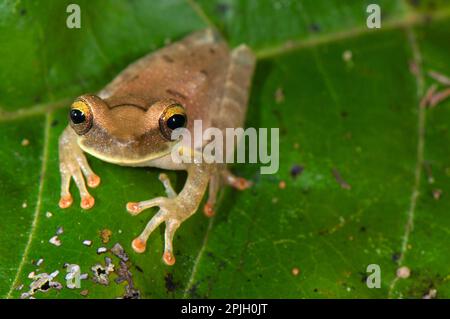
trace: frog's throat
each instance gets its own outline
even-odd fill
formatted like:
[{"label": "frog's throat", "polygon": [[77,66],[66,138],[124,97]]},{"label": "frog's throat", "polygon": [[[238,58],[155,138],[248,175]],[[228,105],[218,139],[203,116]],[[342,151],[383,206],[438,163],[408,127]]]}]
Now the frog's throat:
[{"label": "frog's throat", "polygon": [[103,161],[111,163],[120,165],[139,166],[140,164],[144,164],[161,157],[168,155],[172,150],[171,146],[164,150],[159,152],[151,153],[144,156],[130,159],[131,158],[126,158],[115,156],[108,156],[107,154],[103,154],[83,145],[82,143],[78,143],[81,149],[85,152]]}]

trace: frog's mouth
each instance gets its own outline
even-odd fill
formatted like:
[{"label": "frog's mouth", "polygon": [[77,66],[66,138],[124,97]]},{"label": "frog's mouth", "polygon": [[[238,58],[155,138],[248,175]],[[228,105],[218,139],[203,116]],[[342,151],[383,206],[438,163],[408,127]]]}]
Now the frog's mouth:
[{"label": "frog's mouth", "polygon": [[[165,156],[171,153],[172,149],[172,143],[168,143],[166,148],[158,151],[152,152],[148,154],[140,155],[137,153],[133,153],[133,157],[123,155],[126,152],[122,152],[115,148],[111,149],[106,147],[100,152],[94,149],[83,143],[83,141],[79,141],[79,145],[82,150],[87,153],[103,161],[119,165],[126,166],[145,166],[148,162]],[[128,151],[127,154],[131,154]]]}]

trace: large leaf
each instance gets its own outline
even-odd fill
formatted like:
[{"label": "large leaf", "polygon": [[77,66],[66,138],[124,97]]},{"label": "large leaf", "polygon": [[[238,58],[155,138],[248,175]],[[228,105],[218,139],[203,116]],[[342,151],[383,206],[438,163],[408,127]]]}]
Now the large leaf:
[{"label": "large leaf", "polygon": [[[423,2],[419,9],[401,1],[379,1],[383,16],[382,29],[370,31],[366,26],[366,6],[375,1],[237,1],[136,0],[132,1],[78,1],[82,14],[82,29],[66,29],[66,1],[4,1],[0,6],[0,101],[1,177],[0,272],[0,296],[16,298],[29,289],[29,273],[61,271],[55,279],[64,284],[65,263],[78,264],[91,278],[83,281],[80,289],[61,289],[35,293],[36,298],[81,298],[80,291],[89,289],[88,297],[115,298],[123,295],[125,283],[115,284],[115,273],[107,287],[93,282],[91,267],[109,255],[118,269],[119,260],[110,253],[98,255],[95,249],[120,243],[129,255],[128,268],[132,274],[135,286],[145,298],[194,297],[354,298],[419,297],[436,288],[438,297],[450,297],[448,244],[450,229],[449,101],[431,109],[419,108],[420,99],[434,80],[427,76],[429,69],[450,75],[449,52],[450,10],[446,2]],[[57,139],[66,124],[66,108],[70,100],[79,94],[97,91],[134,59],[207,25],[218,26],[232,46],[245,42],[254,48],[259,58],[247,118],[247,127],[280,127],[280,171],[273,175],[260,175],[258,166],[249,164],[234,167],[235,172],[253,180],[254,188],[241,193],[226,188],[222,193],[217,216],[209,220],[199,212],[182,225],[175,238],[177,264],[171,268],[162,263],[163,230],[159,229],[150,237],[147,253],[139,255],[130,250],[130,242],[142,229],[155,210],[133,217],[125,212],[125,202],[132,200],[141,200],[164,194],[156,169],[118,167],[89,157],[93,168],[102,178],[102,186],[92,191],[97,204],[91,211],[82,211],[77,204],[66,210],[58,209],[59,185]],[[369,289],[365,282],[368,264],[380,264],[382,280],[380,289]],[[48,242],[60,226],[64,228],[59,248]],[[170,172],[169,176],[180,190],[186,174]],[[411,274],[407,279],[395,278],[399,266],[409,267]],[[99,231],[111,229],[111,239],[106,245],[101,242]],[[297,164],[304,169],[300,175],[292,177],[291,170]],[[93,240],[93,247],[87,247],[81,243],[85,239]],[[443,191],[438,201],[432,194]],[[39,267],[34,263],[41,258],[45,260]],[[73,186],[76,204],[79,198]],[[429,183],[431,173],[435,182]]]}]

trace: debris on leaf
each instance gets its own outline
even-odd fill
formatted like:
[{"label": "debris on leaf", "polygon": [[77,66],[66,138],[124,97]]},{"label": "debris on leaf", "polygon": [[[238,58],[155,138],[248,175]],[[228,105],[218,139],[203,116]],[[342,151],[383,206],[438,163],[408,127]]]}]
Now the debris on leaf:
[{"label": "debris on leaf", "polygon": [[61,241],[58,237],[57,235],[55,236],[54,236],[49,240],[49,244],[50,243],[56,246],[61,246]]},{"label": "debris on leaf", "polygon": [[53,215],[51,212],[47,211],[45,215],[46,215],[47,218],[51,218]]},{"label": "debris on leaf", "polygon": [[108,249],[105,247],[99,247],[97,250],[97,254],[99,254],[106,253]]},{"label": "debris on leaf", "polygon": [[351,189],[351,185],[346,182],[342,177],[339,171],[335,168],[333,168],[332,171],[332,173],[336,180],[343,189]]},{"label": "debris on leaf", "polygon": [[297,276],[298,276],[300,272],[299,268],[295,267],[291,270],[292,275]]},{"label": "debris on leaf", "polygon": [[442,194],[442,190],[440,189],[435,189],[431,192],[433,193],[433,197],[435,200],[439,200],[441,198]]},{"label": "debris on leaf", "polygon": [[122,299],[140,299],[140,291],[134,287],[134,283],[132,278],[132,274],[127,263],[126,263],[129,259],[128,255],[120,244],[116,243],[111,250],[114,255],[120,259],[119,265],[120,267],[115,271],[118,276],[115,280],[116,283],[119,284],[123,282],[129,283],[125,286],[125,292]]},{"label": "debris on leaf", "polygon": [[111,251],[114,255],[120,259],[125,262],[129,260],[129,258],[128,256],[121,245],[118,243],[116,243],[111,250]]},{"label": "debris on leaf", "polygon": [[292,177],[295,178],[301,174],[303,172],[304,168],[305,167],[295,164],[297,165],[293,165],[290,172]]},{"label": "debris on leaf", "polygon": [[81,243],[83,243],[83,245],[90,247],[92,245],[92,241],[90,240],[85,240]]},{"label": "debris on leaf", "polygon": [[420,107],[424,108],[430,105],[430,101],[437,88],[437,86],[438,85],[434,84],[430,86],[423,97],[420,102]]},{"label": "debris on leaf", "polygon": [[44,261],[45,260],[41,258],[34,264],[39,267],[40,267]]},{"label": "debris on leaf", "polygon": [[108,229],[104,229],[100,231],[100,237],[103,243],[103,244],[107,244],[110,240],[112,233],[112,231]]},{"label": "debris on leaf", "polygon": [[84,290],[80,291],[80,295],[84,297],[86,297],[88,295],[89,291],[90,290],[85,289],[87,290]]},{"label": "debris on leaf", "polygon": [[33,271],[34,272],[30,272],[27,277],[30,279],[33,279],[35,276],[35,272]]},{"label": "debris on leaf", "polygon": [[119,264],[121,266],[120,267],[116,272],[118,276],[115,280],[116,283],[119,284],[126,281],[128,283],[125,287],[125,292],[123,296],[123,299],[139,299],[140,297],[140,291],[134,287],[134,283],[132,279],[132,275],[128,268],[127,263],[121,260]]},{"label": "debris on leaf", "polygon": [[106,257],[105,258],[105,266],[104,268],[101,264],[97,264],[91,267],[91,269],[94,275],[93,278],[94,282],[98,283],[102,285],[109,285],[109,274],[114,271],[114,266],[112,263],[110,258]]},{"label": "debris on leaf", "polygon": [[424,165],[423,163],[427,175],[427,179],[429,184],[433,184],[435,181],[433,176],[431,164],[427,161],[424,161]]},{"label": "debris on leaf", "polygon": [[434,107],[440,103],[441,102],[445,100],[449,97],[450,97],[450,88],[448,88],[434,94],[430,99],[429,103],[430,107]]},{"label": "debris on leaf", "polygon": [[283,180],[279,182],[279,188],[281,189],[285,189],[286,187],[286,182]]},{"label": "debris on leaf", "polygon": [[27,208],[27,202],[26,201],[22,203],[22,208]]},{"label": "debris on leaf", "polygon": [[443,85],[448,86],[450,86],[450,78],[436,71],[432,70],[430,70],[429,72],[428,70],[428,75],[436,81]]},{"label": "debris on leaf", "polygon": [[437,295],[437,290],[433,288],[432,288],[421,298],[424,299],[435,299]]},{"label": "debris on leaf", "polygon": [[60,235],[64,233],[64,228],[62,227],[58,227],[56,233],[56,235]]},{"label": "debris on leaf", "polygon": [[46,292],[53,288],[58,290],[62,289],[62,285],[58,282],[53,280],[59,273],[59,271],[56,271],[50,274],[50,275],[46,273],[42,273],[34,276],[32,279],[34,280],[30,285],[30,289],[28,292],[24,293],[21,295],[21,299],[25,299],[28,298],[30,299],[34,297],[32,297],[37,291]]},{"label": "debris on leaf", "polygon": [[30,144],[29,140],[25,138],[25,139],[22,140],[21,145],[24,146],[28,146]]},{"label": "debris on leaf", "polygon": [[348,50],[345,50],[342,55],[342,59],[346,62],[351,62],[352,60],[352,51]]},{"label": "debris on leaf", "polygon": [[285,98],[284,92],[282,88],[280,87],[276,89],[275,96],[275,100],[277,104],[279,104],[283,102],[284,102]]},{"label": "debris on leaf", "polygon": [[407,266],[403,266],[397,269],[397,277],[404,279],[409,278],[410,274],[410,270]]}]

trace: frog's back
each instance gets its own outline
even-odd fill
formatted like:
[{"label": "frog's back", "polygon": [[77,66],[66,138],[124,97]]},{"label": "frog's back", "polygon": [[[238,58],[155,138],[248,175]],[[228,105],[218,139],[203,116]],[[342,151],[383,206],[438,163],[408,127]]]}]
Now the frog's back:
[{"label": "frog's back", "polygon": [[242,127],[244,119],[251,76],[254,68],[254,60],[253,55],[247,47],[242,46],[230,52],[226,42],[216,33],[209,29],[191,35],[142,58],[127,68],[99,93],[100,97],[106,99],[111,108],[132,101],[136,106],[146,109],[159,99],[170,98],[178,101],[185,106],[188,117],[188,128],[192,128],[193,120],[202,119],[203,129],[212,126],[221,128],[230,127]]}]

